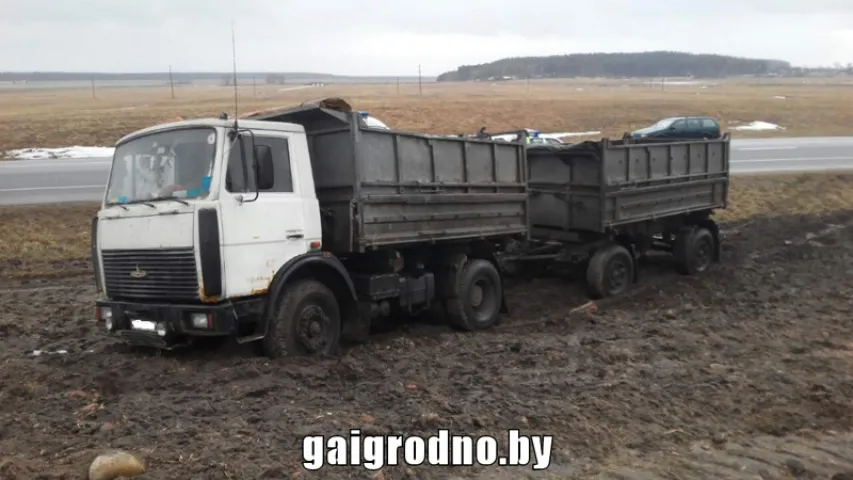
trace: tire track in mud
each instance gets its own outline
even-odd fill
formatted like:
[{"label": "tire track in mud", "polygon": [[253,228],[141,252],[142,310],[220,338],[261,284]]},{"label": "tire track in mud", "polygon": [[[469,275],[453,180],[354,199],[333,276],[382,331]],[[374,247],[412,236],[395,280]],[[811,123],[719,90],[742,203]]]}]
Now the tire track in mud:
[{"label": "tire track in mud", "polygon": [[750,441],[738,443],[727,442],[722,438],[696,443],[684,451],[675,451],[657,455],[633,466],[603,468],[596,478],[604,480],[667,480],[676,478],[739,479],[775,479],[798,478],[848,480],[853,479],[853,433],[829,433],[828,434],[779,437],[765,436],[755,438]]}]

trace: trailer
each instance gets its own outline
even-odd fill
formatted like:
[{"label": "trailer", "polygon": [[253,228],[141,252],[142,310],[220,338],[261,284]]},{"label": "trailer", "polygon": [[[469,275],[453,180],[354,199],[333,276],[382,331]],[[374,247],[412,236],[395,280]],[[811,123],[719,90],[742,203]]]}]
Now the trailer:
[{"label": "trailer", "polygon": [[676,268],[683,274],[694,274],[704,271],[720,258],[719,228],[712,218],[713,211],[728,207],[730,136],[726,134],[720,139],[660,142],[604,139],[557,146],[530,146],[527,150],[530,226],[528,237],[509,242],[500,256],[503,272],[515,275],[530,269],[556,268],[585,269],[585,278],[590,296],[596,298],[619,295],[637,279],[637,262],[654,251],[667,251],[674,255]]}]

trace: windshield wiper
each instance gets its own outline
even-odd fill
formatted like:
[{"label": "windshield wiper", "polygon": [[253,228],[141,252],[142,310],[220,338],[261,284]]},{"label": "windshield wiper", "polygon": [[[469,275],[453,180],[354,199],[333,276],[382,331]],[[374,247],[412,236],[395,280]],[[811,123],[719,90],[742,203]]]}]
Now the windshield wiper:
[{"label": "windshield wiper", "polygon": [[142,204],[153,208],[157,208],[152,202],[167,200],[171,200],[182,204],[187,206],[191,205],[189,203],[181,199],[174,197],[157,197],[153,198],[140,200],[131,201],[120,203],[114,203],[110,205],[115,206],[120,206],[126,209],[125,205]]},{"label": "windshield wiper", "polygon": [[174,197],[157,197],[149,200],[150,201],[154,201],[169,200],[177,202],[187,206],[191,205],[189,203],[181,199]]}]

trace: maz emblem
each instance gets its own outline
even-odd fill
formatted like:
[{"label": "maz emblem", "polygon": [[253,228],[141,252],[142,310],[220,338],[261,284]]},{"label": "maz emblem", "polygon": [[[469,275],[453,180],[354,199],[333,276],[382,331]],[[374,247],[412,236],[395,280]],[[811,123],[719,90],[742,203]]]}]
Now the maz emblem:
[{"label": "maz emblem", "polygon": [[130,272],[130,276],[134,278],[144,278],[147,274],[147,272],[139,269],[138,265],[137,265],[135,270],[134,270]]}]

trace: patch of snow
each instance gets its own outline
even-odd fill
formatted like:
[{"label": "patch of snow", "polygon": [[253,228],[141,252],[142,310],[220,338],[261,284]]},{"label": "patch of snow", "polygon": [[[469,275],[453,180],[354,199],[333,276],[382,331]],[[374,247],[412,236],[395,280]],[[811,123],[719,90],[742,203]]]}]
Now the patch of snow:
[{"label": "patch of snow", "polygon": [[759,121],[755,121],[739,126],[733,127],[733,129],[738,130],[760,131],[771,130],[784,130],[785,128],[775,124],[767,122]]},{"label": "patch of snow", "polygon": [[780,96],[779,95],[772,97],[775,99],[787,99],[787,97],[785,96]]},{"label": "patch of snow", "polygon": [[97,147],[73,146],[71,147],[49,148],[33,148],[10,150],[6,152],[7,158],[24,160],[33,159],[48,159],[71,158],[108,158],[113,156],[114,151],[114,147]]},{"label": "patch of snow", "polygon": [[43,354],[67,354],[68,352],[69,351],[62,349],[64,350],[50,351],[38,350],[34,350],[30,353],[34,356],[40,356]]},{"label": "patch of snow", "polygon": [[278,92],[283,92],[288,91],[299,90],[308,88],[312,88],[316,86],[316,85],[311,84],[313,85],[304,85],[292,87],[278,89]]}]

